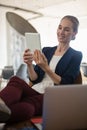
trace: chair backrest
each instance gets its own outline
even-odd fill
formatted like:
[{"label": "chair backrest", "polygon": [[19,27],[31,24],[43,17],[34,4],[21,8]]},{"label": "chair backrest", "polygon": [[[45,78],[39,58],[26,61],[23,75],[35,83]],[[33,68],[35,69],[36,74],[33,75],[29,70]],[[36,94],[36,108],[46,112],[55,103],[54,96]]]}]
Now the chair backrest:
[{"label": "chair backrest", "polygon": [[23,63],[19,66],[19,67],[16,73],[16,77],[17,76],[27,82],[29,82],[29,80],[27,70],[27,65]]},{"label": "chair backrest", "polygon": [[74,84],[82,84],[82,76],[80,71],[79,74],[75,80]]},{"label": "chair backrest", "polygon": [[2,78],[7,80],[11,78],[14,74],[14,71],[13,66],[4,66],[4,68],[2,70]]}]

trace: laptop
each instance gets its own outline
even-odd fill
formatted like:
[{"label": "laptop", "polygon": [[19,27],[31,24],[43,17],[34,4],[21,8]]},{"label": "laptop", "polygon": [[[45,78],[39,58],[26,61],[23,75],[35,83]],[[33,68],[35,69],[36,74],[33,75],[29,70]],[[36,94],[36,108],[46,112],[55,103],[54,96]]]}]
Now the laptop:
[{"label": "laptop", "polygon": [[37,49],[41,51],[41,38],[39,33],[32,33],[26,32],[25,35],[26,44],[26,48],[29,48],[31,51],[32,52],[36,49]]},{"label": "laptop", "polygon": [[43,115],[42,130],[82,130],[82,129],[86,130],[87,128],[87,85],[58,85],[60,86],[48,87],[47,86],[44,97],[43,110]]}]

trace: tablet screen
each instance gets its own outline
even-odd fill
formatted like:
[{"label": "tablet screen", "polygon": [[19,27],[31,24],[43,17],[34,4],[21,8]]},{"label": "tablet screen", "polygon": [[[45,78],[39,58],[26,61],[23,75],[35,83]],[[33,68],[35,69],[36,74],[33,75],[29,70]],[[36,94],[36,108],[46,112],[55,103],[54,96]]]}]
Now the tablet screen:
[{"label": "tablet screen", "polygon": [[36,49],[40,50],[41,52],[41,43],[40,34],[38,33],[25,33],[26,44],[26,48],[29,48],[32,52]]}]

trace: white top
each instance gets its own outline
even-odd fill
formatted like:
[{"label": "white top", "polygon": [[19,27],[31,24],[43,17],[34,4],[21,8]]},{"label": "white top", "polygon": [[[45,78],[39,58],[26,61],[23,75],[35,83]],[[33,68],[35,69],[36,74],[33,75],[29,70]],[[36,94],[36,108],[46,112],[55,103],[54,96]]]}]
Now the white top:
[{"label": "white top", "polygon": [[[44,93],[45,91],[46,86],[47,87],[51,87],[55,84],[54,83],[50,77],[49,78],[49,74],[48,76],[46,72],[45,75],[42,81],[41,82],[36,84],[32,86],[32,88],[40,93]],[[55,72],[55,70],[57,63],[58,63],[62,56],[56,56],[54,55],[51,60],[49,65],[52,71]]]}]

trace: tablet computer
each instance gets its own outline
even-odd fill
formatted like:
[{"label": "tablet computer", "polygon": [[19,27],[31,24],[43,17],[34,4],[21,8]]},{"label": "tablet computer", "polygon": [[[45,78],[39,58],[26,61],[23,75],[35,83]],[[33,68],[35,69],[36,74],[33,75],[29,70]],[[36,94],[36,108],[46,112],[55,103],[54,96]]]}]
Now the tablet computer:
[{"label": "tablet computer", "polygon": [[25,33],[26,47],[27,49],[28,47],[31,51],[32,52],[36,49],[40,50],[41,52],[41,43],[40,34],[38,33],[32,33],[26,32],[28,33]]}]

